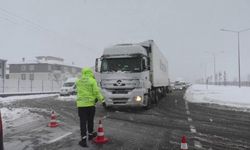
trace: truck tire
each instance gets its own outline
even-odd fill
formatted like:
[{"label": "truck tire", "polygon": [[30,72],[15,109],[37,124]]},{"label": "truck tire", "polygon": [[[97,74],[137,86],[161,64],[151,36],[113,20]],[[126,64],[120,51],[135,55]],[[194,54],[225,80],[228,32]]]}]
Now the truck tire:
[{"label": "truck tire", "polygon": [[159,94],[157,89],[155,89],[154,92],[154,96],[155,104],[158,104],[159,100],[160,94]]},{"label": "truck tire", "polygon": [[168,92],[168,87],[164,87],[163,93],[164,95],[164,97],[166,97]]},{"label": "truck tire", "polygon": [[151,96],[145,95],[144,94],[144,99],[147,99],[147,103],[145,107],[144,105],[144,109],[147,110],[151,108],[152,106],[152,98],[149,97]]},{"label": "truck tire", "polygon": [[105,102],[102,103],[104,104],[102,104],[104,109],[108,111],[110,111],[112,107],[111,106],[107,106]]}]

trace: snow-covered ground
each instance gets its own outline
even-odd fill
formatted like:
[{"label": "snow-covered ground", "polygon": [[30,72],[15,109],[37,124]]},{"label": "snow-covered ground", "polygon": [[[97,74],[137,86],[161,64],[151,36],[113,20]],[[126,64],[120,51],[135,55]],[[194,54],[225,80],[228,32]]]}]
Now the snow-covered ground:
[{"label": "snow-covered ground", "polygon": [[17,107],[18,103],[28,103],[24,100],[37,100],[41,101],[45,100],[55,99],[63,101],[71,101],[75,100],[75,96],[60,97],[58,94],[42,94],[40,95],[14,96],[4,98],[0,98],[0,107],[2,119],[3,127],[3,131],[5,139],[4,144],[6,149],[11,149],[15,150],[20,149],[33,149],[32,147],[37,146],[33,143],[40,144],[50,144],[55,142],[71,134],[77,129],[71,127],[72,131],[67,129],[66,123],[61,123],[63,116],[60,116],[60,112],[56,112],[57,120],[60,125],[58,128],[50,128],[47,126],[51,118],[51,113],[52,109],[48,104],[48,108],[44,107],[39,109],[39,103],[34,107],[29,107],[25,105],[21,107]]},{"label": "snow-covered ground", "polygon": [[44,98],[49,97],[58,96],[58,94],[42,94],[38,95],[30,95],[14,96],[7,97],[1,98],[0,96],[0,103],[9,103],[20,100],[33,99]]},{"label": "snow-covered ground", "polygon": [[17,96],[13,96],[2,98],[0,98],[0,104],[2,104],[1,112],[2,116],[4,131],[6,128],[6,133],[10,132],[8,130],[13,128],[17,128],[17,127],[36,122],[40,122],[38,121],[44,119],[42,116],[37,113],[38,112],[43,112],[50,113],[48,110],[36,108],[25,108],[27,107],[19,108],[13,108],[11,105],[11,103],[16,103],[14,102],[24,100],[31,99],[35,99],[46,98],[51,97],[58,96],[58,94],[43,94],[39,95],[27,95]]},{"label": "snow-covered ground", "polygon": [[14,103],[17,101],[25,100],[30,99],[38,99],[52,97],[59,96],[55,99],[63,101],[74,101],[76,97],[77,96],[67,96],[63,97],[57,95],[59,94],[42,94],[40,95],[34,95],[18,96],[14,96],[2,98],[0,98],[0,104],[2,104],[1,112],[2,116],[4,130],[9,128],[16,127],[26,124],[30,124],[29,123],[38,121],[42,119],[42,116],[37,113],[33,113],[36,112],[45,112],[49,114],[50,112],[49,107],[48,110],[36,108],[12,108],[10,104],[10,103]]},{"label": "snow-covered ground", "polygon": [[[42,119],[45,119],[41,116],[36,113],[33,112],[49,112],[43,109],[33,108],[14,108],[8,107],[10,108],[1,108],[2,119],[3,121],[3,126],[4,130],[7,129],[7,130],[11,128],[15,128],[19,126],[21,126],[27,124],[31,124],[34,122],[36,122]],[[8,133],[8,131],[5,131],[5,133]]]},{"label": "snow-covered ground", "polygon": [[56,100],[65,101],[75,101],[76,99],[76,95],[72,95],[68,96],[60,96],[56,98]]},{"label": "snow-covered ground", "polygon": [[250,87],[242,87],[240,88],[236,86],[223,86],[207,85],[209,86],[196,84],[194,85],[193,85],[187,89],[185,94],[184,97],[187,101],[194,103],[211,103],[215,104],[224,105],[236,108],[239,108],[236,110],[249,111],[250,105]]}]

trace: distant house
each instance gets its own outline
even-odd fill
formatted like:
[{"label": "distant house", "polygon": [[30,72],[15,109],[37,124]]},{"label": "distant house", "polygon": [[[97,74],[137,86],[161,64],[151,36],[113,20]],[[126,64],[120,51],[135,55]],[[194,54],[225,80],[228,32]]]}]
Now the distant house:
[{"label": "distant house", "polygon": [[10,79],[31,80],[46,80],[63,81],[67,79],[69,77],[76,77],[80,75],[81,69],[82,68],[71,65],[68,65],[64,64],[64,59],[56,57],[48,56],[38,56],[35,61],[27,62],[23,57],[23,61],[20,63],[15,63],[9,64],[9,77]]},{"label": "distant house", "polygon": [[0,79],[1,79],[5,78],[6,70],[6,62],[8,61],[1,59],[0,60]]}]

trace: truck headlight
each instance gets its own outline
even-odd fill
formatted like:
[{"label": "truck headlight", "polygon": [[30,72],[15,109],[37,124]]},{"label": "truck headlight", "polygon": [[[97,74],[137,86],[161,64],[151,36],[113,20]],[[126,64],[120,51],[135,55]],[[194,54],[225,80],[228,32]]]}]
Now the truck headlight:
[{"label": "truck headlight", "polygon": [[141,96],[137,96],[136,95],[135,100],[138,102],[142,101],[142,97]]}]

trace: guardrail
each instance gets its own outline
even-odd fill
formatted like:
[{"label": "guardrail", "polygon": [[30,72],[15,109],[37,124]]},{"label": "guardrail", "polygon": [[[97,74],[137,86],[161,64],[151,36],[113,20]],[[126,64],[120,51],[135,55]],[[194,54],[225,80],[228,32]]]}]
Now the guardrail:
[{"label": "guardrail", "polygon": [[58,91],[61,89],[63,81],[47,80],[29,80],[11,79],[4,79],[4,80],[0,78],[0,93],[26,93],[41,92],[45,92],[52,91],[50,92]]},{"label": "guardrail", "polygon": [[16,96],[31,95],[47,94],[59,94],[59,92],[26,92],[24,93],[0,93],[0,97],[3,97]]}]

